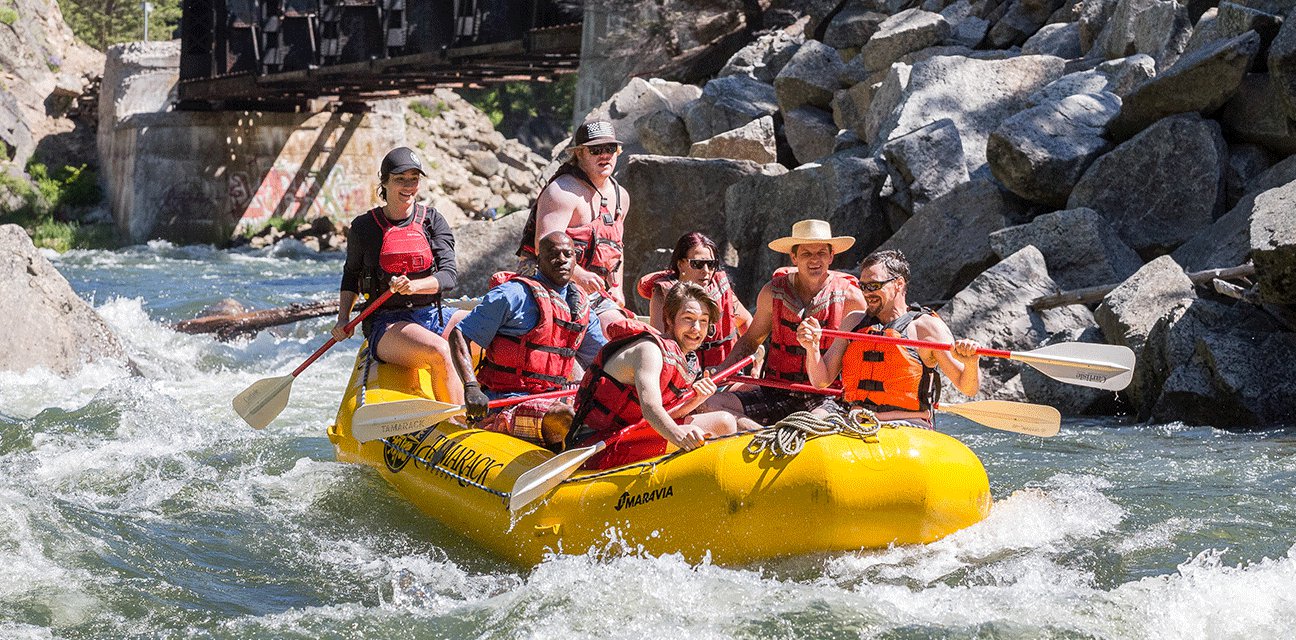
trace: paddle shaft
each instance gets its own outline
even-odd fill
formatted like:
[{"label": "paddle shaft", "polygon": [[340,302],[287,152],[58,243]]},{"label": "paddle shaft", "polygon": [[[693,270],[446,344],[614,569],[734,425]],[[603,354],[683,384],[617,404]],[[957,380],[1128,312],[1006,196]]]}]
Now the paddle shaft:
[{"label": "paddle shaft", "polygon": [[500,408],[512,406],[523,403],[530,400],[568,397],[574,395],[578,390],[573,388],[571,389],[561,389],[555,391],[496,399],[488,402],[488,407],[493,408]]},{"label": "paddle shaft", "polygon": [[[389,288],[375,300],[366,306],[364,310],[343,327],[346,332],[352,331],[354,327],[379,308],[394,292]],[[338,342],[335,338],[331,338],[319,348],[290,374],[294,378],[300,374],[333,346]]]},{"label": "paddle shaft", "polygon": [[[1115,372],[1128,371],[1126,367],[1104,362],[1099,362],[1063,355],[1039,355],[1035,353],[983,348],[977,348],[976,353],[982,356],[1009,359],[1033,365],[1041,364],[1048,365],[1061,365],[1098,371]],[[865,341],[936,350],[949,351],[954,348],[951,344],[880,335],[829,329],[822,329],[822,334],[829,337]]]},{"label": "paddle shaft", "polygon": [[[732,376],[738,371],[752,363],[756,356],[750,355],[727,368],[716,373],[712,378],[715,382],[721,382]],[[683,393],[672,406],[666,408],[668,413],[677,409],[693,399],[696,394],[691,387]],[[641,418],[639,421],[618,431],[608,438],[625,433],[648,424],[647,418]]]},{"label": "paddle shaft", "polygon": [[811,385],[788,382],[782,380],[762,378],[756,378],[748,376],[732,376],[729,381],[734,383],[749,384],[774,388],[797,392],[829,396],[834,396],[842,394],[841,388],[828,387],[821,388]]}]

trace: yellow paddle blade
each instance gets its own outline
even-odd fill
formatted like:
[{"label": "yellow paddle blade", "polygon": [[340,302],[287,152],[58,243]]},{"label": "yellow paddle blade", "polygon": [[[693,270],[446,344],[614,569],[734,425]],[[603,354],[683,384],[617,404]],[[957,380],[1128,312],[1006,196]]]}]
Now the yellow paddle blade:
[{"label": "yellow paddle blade", "polygon": [[991,428],[1042,437],[1052,437],[1060,431],[1060,412],[1052,406],[997,400],[986,400],[953,405],[938,405],[937,410],[958,415]]},{"label": "yellow paddle blade", "polygon": [[294,376],[288,375],[279,377],[263,379],[251,385],[232,400],[232,406],[236,413],[255,429],[263,429],[281,413],[289,399]]},{"label": "yellow paddle blade", "polygon": [[511,512],[516,512],[553,489],[572,474],[588,459],[606,447],[605,443],[601,441],[592,446],[566,451],[551,458],[519,476],[511,492],[508,507]]},{"label": "yellow paddle blade", "polygon": [[421,431],[434,426],[447,419],[464,413],[466,408],[460,405],[449,404],[428,399],[410,399],[404,400],[363,405],[356,410],[352,417],[352,436],[362,443],[368,441]]}]

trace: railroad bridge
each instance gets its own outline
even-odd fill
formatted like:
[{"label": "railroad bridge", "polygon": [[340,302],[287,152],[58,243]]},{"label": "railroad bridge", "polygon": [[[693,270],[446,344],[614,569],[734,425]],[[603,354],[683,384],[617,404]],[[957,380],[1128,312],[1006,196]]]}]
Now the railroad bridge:
[{"label": "railroad bridge", "polygon": [[179,110],[220,111],[251,109],[262,111],[317,111],[321,101],[334,103],[343,111],[364,111],[366,101],[428,93],[438,87],[469,87],[514,80],[543,81],[577,69],[581,51],[583,2],[568,0],[183,0],[180,30]]}]

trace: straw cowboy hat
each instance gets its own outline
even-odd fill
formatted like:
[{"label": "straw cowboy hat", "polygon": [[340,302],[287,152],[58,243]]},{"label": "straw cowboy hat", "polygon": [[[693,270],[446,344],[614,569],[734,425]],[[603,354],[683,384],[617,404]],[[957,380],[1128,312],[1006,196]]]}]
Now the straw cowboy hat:
[{"label": "straw cowboy hat", "polygon": [[833,236],[829,223],[823,220],[810,219],[797,222],[792,226],[792,235],[771,241],[768,245],[771,250],[782,253],[791,253],[793,246],[800,244],[813,244],[826,243],[831,245],[834,253],[839,254],[849,249],[856,242],[853,237]]}]

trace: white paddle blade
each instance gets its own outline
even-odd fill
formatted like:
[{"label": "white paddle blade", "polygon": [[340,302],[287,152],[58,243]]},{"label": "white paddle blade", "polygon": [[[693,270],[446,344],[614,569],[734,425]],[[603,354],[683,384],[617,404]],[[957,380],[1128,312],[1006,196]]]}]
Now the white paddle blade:
[{"label": "white paddle blade", "polygon": [[279,415],[286,406],[289,399],[294,376],[289,375],[281,377],[262,379],[247,388],[232,400],[232,406],[236,413],[255,429],[263,429]]},{"label": "white paddle blade", "polygon": [[432,427],[447,419],[465,413],[465,408],[461,406],[424,399],[404,400],[363,405],[354,412],[352,418],[352,436],[362,443],[373,440],[416,432]]},{"label": "white paddle blade", "polygon": [[1127,347],[1116,345],[1072,342],[1046,346],[1029,352],[1013,353],[1011,359],[1025,362],[1053,379],[1072,384],[1113,391],[1124,390],[1132,380],[1135,363],[1135,354]]},{"label": "white paddle blade", "polygon": [[954,405],[939,405],[938,410],[958,415],[991,428],[1042,437],[1052,437],[1060,431],[1060,412],[1054,407],[1043,405],[995,400],[987,400]]},{"label": "white paddle blade", "polygon": [[585,461],[605,448],[605,443],[601,441],[592,446],[566,451],[555,456],[519,476],[511,492],[508,507],[511,512],[517,512],[536,499],[546,494],[577,470]]}]

